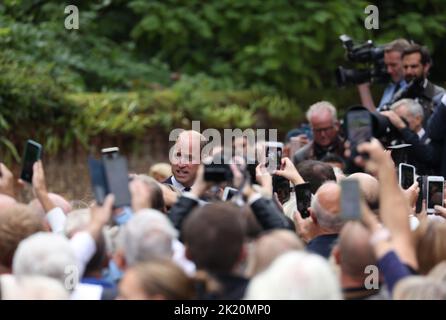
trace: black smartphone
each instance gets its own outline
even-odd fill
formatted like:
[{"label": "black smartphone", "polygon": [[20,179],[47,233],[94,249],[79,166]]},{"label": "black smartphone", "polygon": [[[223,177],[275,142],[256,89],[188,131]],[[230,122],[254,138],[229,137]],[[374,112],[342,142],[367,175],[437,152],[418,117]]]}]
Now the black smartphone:
[{"label": "black smartphone", "polygon": [[370,141],[373,136],[372,118],[368,110],[353,110],[349,111],[346,115],[346,123],[347,137],[351,144],[352,156],[357,155],[356,147],[361,143],[368,141]]},{"label": "black smartphone", "polygon": [[419,187],[419,191],[416,203],[416,208],[415,212],[418,213],[420,213],[422,209],[422,204],[424,199],[425,201],[425,196],[423,196],[427,193],[424,190],[426,176],[419,176],[417,179],[417,180]]},{"label": "black smartphone", "polygon": [[415,167],[404,163],[400,163],[399,166],[399,183],[401,187],[405,190],[412,186],[414,184],[415,180]]},{"label": "black smartphone", "polygon": [[94,159],[93,157],[88,157],[88,164],[91,182],[93,191],[97,204],[102,205],[105,199],[106,195],[110,193],[108,187],[107,179],[106,178],[102,161]]},{"label": "black smartphone", "polygon": [[358,220],[361,218],[360,195],[359,182],[355,179],[345,179],[340,181],[341,191],[341,218],[344,220]]},{"label": "black smartphone", "polygon": [[266,142],[265,147],[265,151],[266,161],[265,165],[267,169],[270,173],[274,172],[275,170],[279,170],[281,166],[281,162],[283,150],[283,143],[279,142]]},{"label": "black smartphone", "polygon": [[273,193],[277,193],[278,198],[280,203],[282,204],[288,201],[290,198],[291,191],[290,186],[290,181],[285,178],[280,176],[274,175],[272,177],[273,189]]},{"label": "black smartphone", "polygon": [[34,163],[41,159],[42,153],[42,145],[32,140],[27,140],[25,148],[20,179],[29,183],[32,183],[33,171],[33,167]]},{"label": "black smartphone", "polygon": [[110,154],[103,154],[102,159],[106,179],[109,193],[114,194],[115,198],[114,205],[117,208],[131,205],[131,195],[129,189],[129,179],[128,168],[126,158],[122,156],[117,153],[112,153]]},{"label": "black smartphone", "polygon": [[306,218],[310,216],[308,209],[311,205],[311,198],[312,196],[310,188],[310,184],[309,182],[297,185],[294,187],[295,191],[296,200],[297,208],[300,213],[302,218]]}]

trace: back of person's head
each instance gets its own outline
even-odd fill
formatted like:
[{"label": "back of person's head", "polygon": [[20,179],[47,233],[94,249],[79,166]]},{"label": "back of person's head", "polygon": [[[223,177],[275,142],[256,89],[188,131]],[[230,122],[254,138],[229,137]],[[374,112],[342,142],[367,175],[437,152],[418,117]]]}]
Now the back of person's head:
[{"label": "back of person's head", "polygon": [[165,181],[166,179],[172,175],[172,172],[171,165],[167,163],[157,163],[153,165],[152,165],[149,170],[149,176],[155,179],[156,181],[161,182]]},{"label": "back of person's head", "polygon": [[241,215],[240,209],[234,205],[229,203],[212,203],[194,210],[186,219],[183,225],[182,231],[189,258],[196,264],[197,268],[211,272],[231,273],[240,261],[246,232],[245,221]]},{"label": "back of person's head", "polygon": [[165,212],[165,204],[162,190],[160,184],[153,178],[149,176],[141,174],[142,175],[138,175],[134,178],[139,179],[145,183],[145,184],[149,189],[150,198],[149,200],[149,204],[151,208],[162,212]]},{"label": "back of person's head", "polygon": [[312,199],[310,213],[312,218],[318,226],[330,232],[339,233],[345,223],[343,219],[341,219],[340,212],[340,194],[341,192],[340,187],[337,183],[329,181],[323,184],[318,190]]},{"label": "back of person's head", "polygon": [[428,274],[429,277],[439,282],[442,282],[445,286],[446,284],[446,260],[445,260],[436,265]]},{"label": "back of person's head", "polygon": [[446,223],[437,221],[428,221],[426,222],[422,222],[415,231],[416,239],[416,250],[419,267],[419,274],[426,274],[435,266],[446,259]]},{"label": "back of person's head", "polygon": [[58,234],[43,232],[39,232],[29,237],[21,242],[16,251],[13,260],[13,274],[19,278],[28,275],[38,275],[50,277],[63,282],[66,276],[65,272],[67,267],[72,268],[76,266],[76,257],[68,240],[63,236]]},{"label": "back of person's head", "polygon": [[69,300],[69,293],[63,286],[60,281],[58,281],[52,278],[41,276],[25,276],[20,278],[11,278],[11,281],[8,281],[8,285],[3,286],[1,300]]},{"label": "back of person's head", "polygon": [[44,230],[43,220],[32,211],[32,209],[25,205],[21,204],[17,204],[3,209],[0,214],[0,268],[6,268],[6,270],[11,270],[13,257],[17,247],[22,240],[35,233]]},{"label": "back of person's head", "polygon": [[341,299],[341,290],[336,276],[326,259],[317,255],[303,251],[292,251],[279,256],[265,271],[255,276],[250,282],[247,289],[245,298],[251,300],[326,300]]},{"label": "back of person's head", "polygon": [[369,207],[373,210],[377,210],[379,207],[379,183],[377,179],[369,174],[363,173],[357,172],[359,173],[354,173],[345,178],[349,180],[352,179],[358,180],[360,189],[363,196]]},{"label": "back of person's head", "polygon": [[301,162],[297,165],[297,169],[300,174],[305,181],[310,183],[310,190],[314,195],[318,189],[324,182],[329,181],[336,181],[336,176],[334,172],[333,167],[328,164],[320,161],[312,160],[306,160]]},{"label": "back of person's head", "polygon": [[397,283],[393,291],[393,299],[396,300],[446,300],[446,286],[442,283],[428,277],[422,276],[410,276],[404,278]]},{"label": "back of person's head", "polygon": [[131,266],[137,263],[159,258],[171,258],[173,253],[172,248],[172,242],[177,238],[178,233],[169,220],[163,213],[153,209],[145,209],[140,211],[128,221],[121,231],[120,238],[120,246],[125,255],[125,261],[127,266]]},{"label": "back of person's head", "polygon": [[[68,213],[73,210],[72,209],[71,203],[68,201],[62,196],[58,194],[54,193],[48,193],[49,197],[56,207],[60,207],[66,215]],[[29,202],[29,204],[31,207],[36,213],[42,217],[45,217],[46,212],[45,211],[42,206],[40,202],[37,198],[36,198]]]},{"label": "back of person's head", "polygon": [[243,216],[245,220],[247,241],[253,240],[258,238],[261,234],[263,231],[263,229],[259,223],[250,206],[246,205],[241,208],[242,217]]},{"label": "back of person's head", "polygon": [[195,296],[195,290],[193,280],[188,277],[181,268],[177,266],[174,262],[163,259],[161,260],[155,260],[138,264],[126,270],[124,276],[119,285],[119,298],[133,300],[139,299],[150,300],[182,300],[193,299]]},{"label": "back of person's head", "polygon": [[254,245],[253,252],[250,258],[249,265],[247,273],[251,276],[253,276],[265,270],[272,262],[275,259],[280,255],[286,252],[294,250],[301,250],[305,247],[302,242],[295,233],[288,230],[273,230],[273,231],[266,233],[257,239]]},{"label": "back of person's head", "polygon": [[91,218],[90,211],[89,209],[79,209],[71,211],[68,215],[67,213],[67,215],[64,227],[64,234],[69,238],[70,238],[76,233],[80,231],[84,231],[87,228]]},{"label": "back of person's head", "polygon": [[4,209],[14,206],[17,202],[13,197],[4,194],[0,194],[0,212]]},{"label": "back of person's head", "polygon": [[338,155],[329,153],[322,158],[321,161],[322,162],[329,164],[333,167],[339,168],[340,170],[344,171],[346,165],[344,159]]},{"label": "back of person's head", "polygon": [[408,98],[399,100],[398,101],[391,105],[391,110],[395,111],[396,110],[402,107],[404,107],[407,109],[408,113],[414,117],[419,116],[422,120],[424,117],[424,112],[423,108],[420,103],[413,99],[409,99]]},{"label": "back of person's head", "polygon": [[[80,209],[78,210],[74,210],[67,214],[67,219],[65,223],[64,230],[65,235],[69,238],[71,238],[78,232],[87,230],[91,218],[90,209]],[[85,276],[89,276],[93,272],[101,271],[108,261],[107,251],[105,238],[104,234],[100,234],[102,235],[96,240],[96,250],[94,254],[86,266],[85,272]]]},{"label": "back of person's head", "polygon": [[348,222],[342,229],[339,238],[339,243],[333,252],[338,252],[336,259],[337,259],[343,273],[354,279],[360,280],[366,277],[365,268],[370,265],[375,265],[377,261],[374,254],[373,249],[369,242],[370,238],[370,232],[361,224],[357,222]]}]

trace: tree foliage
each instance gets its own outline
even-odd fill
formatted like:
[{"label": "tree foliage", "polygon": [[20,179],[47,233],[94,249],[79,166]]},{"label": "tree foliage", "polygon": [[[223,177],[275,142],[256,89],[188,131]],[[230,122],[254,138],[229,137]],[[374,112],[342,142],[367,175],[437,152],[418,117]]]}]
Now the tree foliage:
[{"label": "tree foliage", "polygon": [[[335,86],[334,71],[337,66],[346,63],[339,36],[346,33],[359,42],[371,39],[380,45],[401,36],[426,45],[432,50],[435,64],[431,76],[434,81],[443,85],[446,63],[442,56],[446,49],[446,2],[442,0],[421,1],[417,0],[385,1],[345,0],[318,1],[260,0],[221,0],[215,1],[183,0],[74,0],[69,3],[78,6],[80,14],[80,30],[65,30],[65,3],[57,0],[2,0],[0,4],[0,147],[10,159],[20,157],[17,150],[29,136],[45,141],[47,150],[55,152],[78,140],[85,146],[95,134],[143,135],[147,128],[157,127],[188,126],[191,120],[203,120],[208,127],[246,127],[256,125],[260,113],[272,120],[264,125],[277,125],[285,131],[302,119],[303,111],[309,104],[322,99],[332,100],[341,109],[357,101],[358,97],[354,88],[338,90]],[[365,7],[373,3],[379,7],[380,30],[364,29]]]}]

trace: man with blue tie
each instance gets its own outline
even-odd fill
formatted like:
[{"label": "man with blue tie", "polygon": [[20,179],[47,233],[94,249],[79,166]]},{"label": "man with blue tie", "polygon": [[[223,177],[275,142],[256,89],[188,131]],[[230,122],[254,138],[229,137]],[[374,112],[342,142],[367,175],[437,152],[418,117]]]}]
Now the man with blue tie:
[{"label": "man with blue tie", "polygon": [[386,86],[381,99],[377,109],[376,109],[370,90],[370,83],[367,83],[358,85],[358,89],[361,99],[361,104],[371,111],[379,110],[380,112],[386,106],[390,104],[395,94],[401,89],[405,88],[407,84],[404,78],[402,59],[402,52],[411,45],[406,39],[396,39],[387,45],[384,50],[384,61],[387,73],[388,73],[392,81]]}]

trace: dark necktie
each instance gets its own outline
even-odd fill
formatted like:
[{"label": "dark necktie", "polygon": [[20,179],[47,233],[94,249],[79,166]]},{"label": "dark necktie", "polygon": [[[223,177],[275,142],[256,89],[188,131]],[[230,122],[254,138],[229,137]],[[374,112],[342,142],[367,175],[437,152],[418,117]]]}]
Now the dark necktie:
[{"label": "dark necktie", "polygon": [[191,189],[191,187],[185,187],[183,190],[183,192],[189,192]]}]

